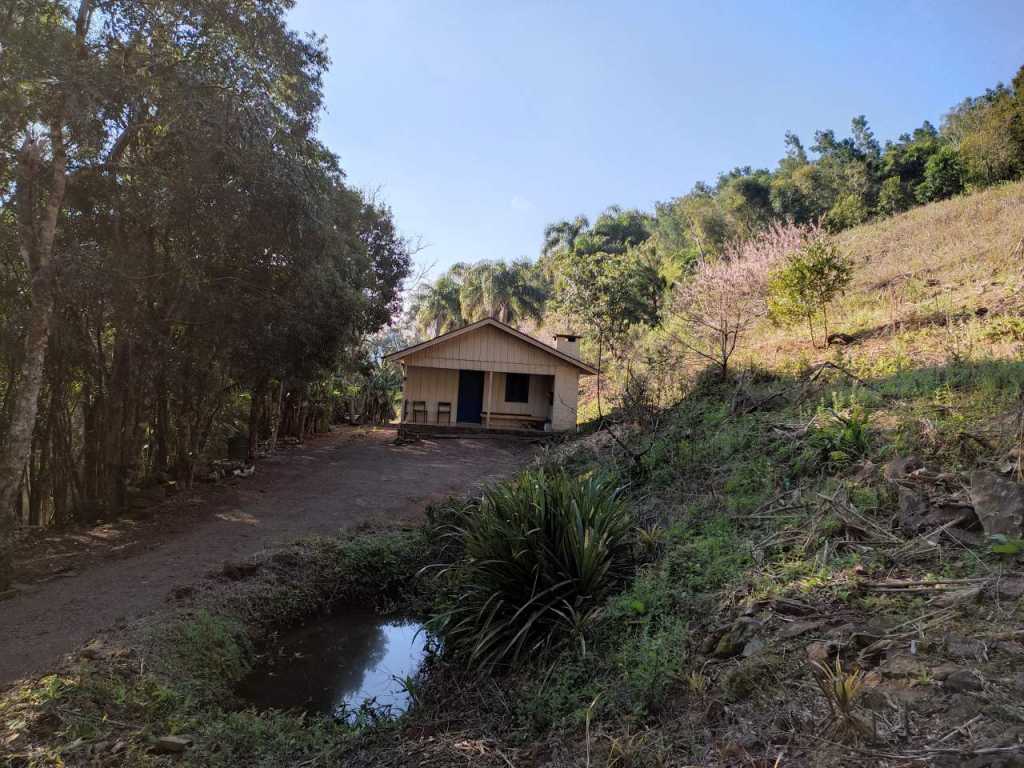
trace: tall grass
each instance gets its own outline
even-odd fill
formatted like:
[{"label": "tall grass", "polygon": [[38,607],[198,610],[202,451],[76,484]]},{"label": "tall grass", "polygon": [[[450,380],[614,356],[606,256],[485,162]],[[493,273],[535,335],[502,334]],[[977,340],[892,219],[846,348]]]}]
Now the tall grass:
[{"label": "tall grass", "polygon": [[465,660],[473,668],[491,669],[498,665],[509,665],[572,638],[582,640],[584,630],[610,590],[625,576],[629,561],[632,518],[615,484],[609,478],[574,478],[560,472],[531,471],[486,492],[478,502],[464,507],[446,531],[462,548],[463,556],[449,571],[456,583],[450,606],[432,617],[431,628],[443,638],[446,651]]}]

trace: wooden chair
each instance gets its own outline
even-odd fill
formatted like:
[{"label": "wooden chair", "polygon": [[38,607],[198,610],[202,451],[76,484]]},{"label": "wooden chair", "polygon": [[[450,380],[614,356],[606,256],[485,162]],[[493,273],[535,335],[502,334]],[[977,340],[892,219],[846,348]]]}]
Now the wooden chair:
[{"label": "wooden chair", "polygon": [[426,403],[425,401],[413,401],[412,406],[412,422],[416,423],[419,421],[419,417],[422,413],[422,419],[423,423],[427,423],[428,419],[428,413]]},{"label": "wooden chair", "polygon": [[444,416],[447,424],[451,424],[451,419],[452,407],[450,402],[438,402],[437,413],[437,423],[441,424],[441,417]]}]

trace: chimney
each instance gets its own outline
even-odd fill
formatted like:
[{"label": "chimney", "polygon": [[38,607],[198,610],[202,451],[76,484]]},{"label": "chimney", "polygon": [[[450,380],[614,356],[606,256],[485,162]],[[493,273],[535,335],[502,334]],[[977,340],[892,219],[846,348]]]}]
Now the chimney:
[{"label": "chimney", "polygon": [[580,359],[579,343],[580,337],[575,334],[556,334],[554,338],[555,340],[555,349],[576,359]]}]

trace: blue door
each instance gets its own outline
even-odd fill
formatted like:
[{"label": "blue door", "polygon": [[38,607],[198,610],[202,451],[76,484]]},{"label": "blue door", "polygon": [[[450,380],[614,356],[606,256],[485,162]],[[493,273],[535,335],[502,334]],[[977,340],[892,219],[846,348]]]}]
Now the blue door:
[{"label": "blue door", "polygon": [[483,403],[484,385],[484,371],[459,370],[459,380],[457,414],[457,422],[480,423]]}]

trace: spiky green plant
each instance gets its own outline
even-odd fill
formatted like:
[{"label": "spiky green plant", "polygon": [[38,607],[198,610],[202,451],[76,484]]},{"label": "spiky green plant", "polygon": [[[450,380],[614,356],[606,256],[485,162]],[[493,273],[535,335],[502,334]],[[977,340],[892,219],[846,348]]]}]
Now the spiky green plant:
[{"label": "spiky green plant", "polygon": [[496,665],[509,665],[569,639],[577,639],[610,590],[623,578],[630,559],[632,519],[617,487],[611,479],[593,477],[573,478],[561,472],[531,471],[486,492],[478,502],[466,506],[447,530],[464,554],[449,570],[456,584],[451,605],[431,618],[431,628],[442,637],[446,651],[462,658],[474,668],[491,669]]}]

